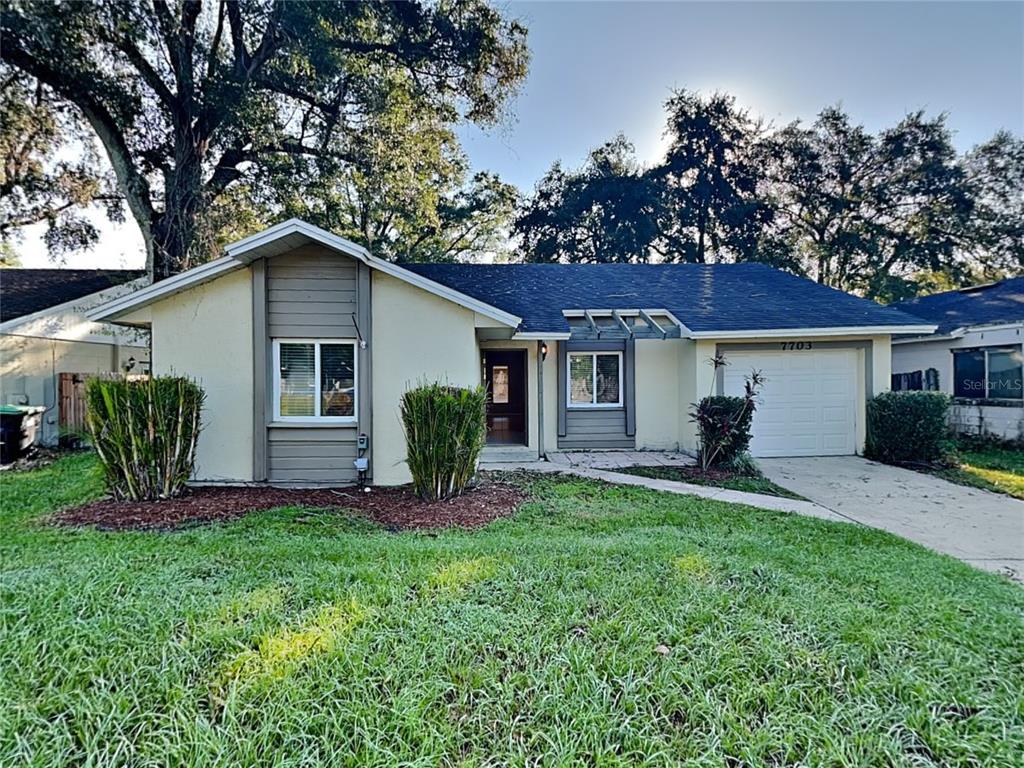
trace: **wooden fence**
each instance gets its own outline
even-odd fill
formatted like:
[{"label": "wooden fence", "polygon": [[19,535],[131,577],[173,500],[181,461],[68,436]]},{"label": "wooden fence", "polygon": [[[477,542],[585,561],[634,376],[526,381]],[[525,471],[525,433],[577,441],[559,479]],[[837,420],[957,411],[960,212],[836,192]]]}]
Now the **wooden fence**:
[{"label": "wooden fence", "polygon": [[[82,373],[60,372],[59,377],[59,425],[61,437],[74,437],[86,433],[86,403],[85,390],[87,381],[98,375],[94,373]],[[148,374],[129,374],[125,377],[130,381],[146,379]]]}]

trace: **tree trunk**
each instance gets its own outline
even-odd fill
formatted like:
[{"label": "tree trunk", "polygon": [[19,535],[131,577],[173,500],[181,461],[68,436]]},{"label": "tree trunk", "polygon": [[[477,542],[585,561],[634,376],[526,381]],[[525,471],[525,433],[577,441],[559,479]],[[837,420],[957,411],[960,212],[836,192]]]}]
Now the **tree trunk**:
[{"label": "tree trunk", "polygon": [[173,169],[165,174],[165,189],[164,210],[156,215],[152,229],[152,280],[158,281],[207,261],[200,230],[204,201],[202,162],[201,154],[194,145],[189,131],[185,131],[176,141],[175,162]]}]

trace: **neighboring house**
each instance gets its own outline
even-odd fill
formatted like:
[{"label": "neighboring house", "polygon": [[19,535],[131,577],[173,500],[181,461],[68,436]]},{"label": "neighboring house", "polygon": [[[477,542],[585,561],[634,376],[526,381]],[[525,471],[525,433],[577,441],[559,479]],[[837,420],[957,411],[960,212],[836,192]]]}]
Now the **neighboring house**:
[{"label": "neighboring house", "polygon": [[897,389],[934,389],[954,396],[950,419],[957,431],[975,434],[989,433],[1006,438],[1024,438],[1024,390],[1022,386],[1022,343],[1024,339],[1024,277],[936,294],[899,303],[892,306],[938,325],[934,334],[893,339],[893,387]]},{"label": "neighboring house", "polygon": [[[152,328],[153,372],[186,374],[199,380],[207,394],[195,479],[209,481],[337,484],[356,481],[356,456],[370,460],[366,478],[380,485],[409,481],[399,406],[401,394],[419,381],[439,379],[461,386],[487,385],[493,395],[488,414],[490,452],[530,459],[558,449],[697,449],[689,405],[712,392],[740,393],[746,372],[761,368],[768,379],[754,423],[753,453],[760,456],[854,454],[865,442],[865,399],[890,386],[890,335],[931,332],[934,326],[899,312],[760,265],[399,265],[378,259],[359,246],[303,222],[291,220],[227,247],[225,256],[111,302],[90,314],[95,319]],[[722,351],[732,364],[716,379],[709,358]]]},{"label": "neighboring house", "polygon": [[44,406],[46,410],[43,418],[41,442],[50,446],[58,441],[60,429],[59,378],[61,373],[88,374],[119,372],[129,369],[137,373],[149,368],[148,332],[88,320],[85,313],[101,304],[142,287],[146,282],[143,270],[93,270],[0,268],[0,404]]}]

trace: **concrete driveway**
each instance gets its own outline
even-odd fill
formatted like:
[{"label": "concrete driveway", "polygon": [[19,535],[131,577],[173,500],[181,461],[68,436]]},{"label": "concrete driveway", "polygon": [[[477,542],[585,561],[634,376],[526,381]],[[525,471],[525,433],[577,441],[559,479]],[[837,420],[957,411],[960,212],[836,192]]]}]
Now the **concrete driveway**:
[{"label": "concrete driveway", "polygon": [[1024,502],[1005,496],[954,484],[925,474],[873,462],[857,457],[817,457],[813,458],[764,459],[757,461],[765,475],[774,482],[804,496],[851,521],[886,530],[940,552],[951,555],[982,569],[1002,573],[1019,581],[1024,580]]}]

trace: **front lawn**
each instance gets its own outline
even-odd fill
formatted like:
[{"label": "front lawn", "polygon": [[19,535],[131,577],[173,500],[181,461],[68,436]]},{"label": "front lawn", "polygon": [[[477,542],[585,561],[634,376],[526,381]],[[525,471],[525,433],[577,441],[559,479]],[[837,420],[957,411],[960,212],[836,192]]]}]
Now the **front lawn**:
[{"label": "front lawn", "polygon": [[613,470],[633,475],[699,485],[725,488],[732,490],[761,494],[793,499],[802,500],[802,496],[774,483],[762,475],[743,474],[726,470],[715,470],[703,471],[697,466],[678,467],[660,466],[635,466]]},{"label": "front lawn", "polygon": [[1024,500],[1024,450],[992,445],[964,448],[959,451],[960,463],[958,467],[939,470],[937,474],[953,482],[1009,495]]},{"label": "front lawn", "polygon": [[342,511],[283,509],[259,512],[236,521],[168,533],[79,530],[46,526],[37,519],[61,506],[95,498],[102,491],[90,456],[72,456],[40,471],[0,475],[0,765],[658,765],[737,766],[1016,765],[1024,751],[1024,589],[879,531],[640,489],[552,477],[529,480],[534,498],[515,515],[482,529],[392,534]]}]

